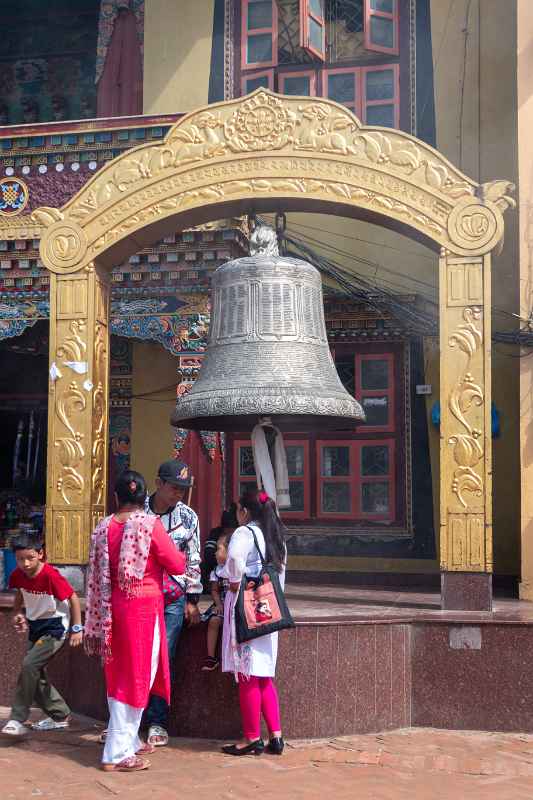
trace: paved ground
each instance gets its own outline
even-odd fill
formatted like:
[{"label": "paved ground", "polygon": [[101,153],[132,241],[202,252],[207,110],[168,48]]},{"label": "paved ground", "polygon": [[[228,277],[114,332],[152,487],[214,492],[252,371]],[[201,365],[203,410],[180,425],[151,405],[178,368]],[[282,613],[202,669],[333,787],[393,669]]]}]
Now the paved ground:
[{"label": "paved ground", "polygon": [[[37,798],[60,800],[110,800],[114,797],[130,800],[174,800],[181,797],[196,800],[254,800],[268,791],[268,798],[319,800],[441,800],[497,800],[530,800],[533,796],[533,735],[469,733],[417,729],[308,742],[292,741],[281,758],[270,756],[235,758],[221,755],[218,742],[176,739],[153,755],[151,770],[131,775],[102,773],[97,767],[101,749],[96,740],[101,724],[78,716],[71,731],[63,733],[31,734],[25,742],[0,744],[0,800],[23,800]],[[4,717],[8,709],[0,709],[0,717]]]}]

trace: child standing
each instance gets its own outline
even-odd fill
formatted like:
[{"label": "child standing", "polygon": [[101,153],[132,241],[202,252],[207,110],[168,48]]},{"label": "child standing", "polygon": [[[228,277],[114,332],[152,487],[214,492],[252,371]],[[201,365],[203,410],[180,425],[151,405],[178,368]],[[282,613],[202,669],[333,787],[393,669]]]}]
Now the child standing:
[{"label": "child standing", "polygon": [[202,671],[215,671],[221,662],[216,654],[218,639],[224,616],[224,600],[230,583],[225,579],[220,577],[218,572],[226,562],[228,545],[231,534],[223,534],[217,539],[216,558],[217,565],[210,574],[210,589],[213,602],[202,616],[202,621],[207,621],[208,625],[207,634],[207,648],[208,654],[202,667]]},{"label": "child standing", "polygon": [[[70,710],[64,699],[48,680],[45,669],[50,660],[62,648],[70,629],[70,645],[76,647],[82,643],[81,613],[79,599],[68,581],[53,567],[44,561],[43,541],[41,536],[23,535],[13,542],[12,547],[16,558],[17,566],[10,576],[9,587],[16,590],[13,617],[14,628],[20,633],[28,633],[29,643],[19,676],[9,722],[2,729],[2,734],[18,738],[28,732],[27,722],[32,704],[37,705],[48,715],[30,727],[42,731],[69,728]],[[24,605],[25,613],[21,613]]]}]

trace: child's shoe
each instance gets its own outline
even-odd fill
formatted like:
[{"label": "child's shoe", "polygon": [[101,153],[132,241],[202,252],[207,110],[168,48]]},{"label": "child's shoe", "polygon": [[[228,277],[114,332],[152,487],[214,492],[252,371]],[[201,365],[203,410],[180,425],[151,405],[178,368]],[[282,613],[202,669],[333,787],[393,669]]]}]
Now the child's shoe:
[{"label": "child's shoe", "polygon": [[68,717],[62,720],[55,720],[50,717],[45,717],[37,722],[36,722],[31,725],[32,729],[36,731],[48,731],[52,730],[65,729],[69,728],[70,722],[70,718]]},{"label": "child's shoe", "polygon": [[219,667],[220,663],[219,658],[209,656],[205,658],[204,663],[201,669],[203,671],[215,671]]},{"label": "child's shoe", "polygon": [[29,728],[25,725],[16,720],[9,720],[4,727],[0,730],[1,734],[7,736],[15,738],[23,737],[29,733]]}]

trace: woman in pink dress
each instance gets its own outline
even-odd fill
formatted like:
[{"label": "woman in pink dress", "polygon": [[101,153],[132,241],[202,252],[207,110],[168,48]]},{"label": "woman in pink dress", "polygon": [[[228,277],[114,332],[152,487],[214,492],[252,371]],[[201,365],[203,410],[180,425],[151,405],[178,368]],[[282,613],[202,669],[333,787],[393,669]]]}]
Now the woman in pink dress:
[{"label": "woman in pink dress", "polygon": [[129,470],[120,474],[115,487],[116,513],[102,520],[95,529],[91,542],[86,609],[84,644],[88,653],[100,655],[104,662],[107,693],[110,716],[101,768],[107,771],[134,771],[148,768],[150,762],[141,756],[154,751],[152,746],[141,743],[138,734],[142,714],[151,693],[170,700],[170,677],[163,611],[162,581],[164,570],[171,576],[183,574],[185,567],[185,555],[177,550],[157,517],[144,512],[146,485],[144,478],[137,472]]}]

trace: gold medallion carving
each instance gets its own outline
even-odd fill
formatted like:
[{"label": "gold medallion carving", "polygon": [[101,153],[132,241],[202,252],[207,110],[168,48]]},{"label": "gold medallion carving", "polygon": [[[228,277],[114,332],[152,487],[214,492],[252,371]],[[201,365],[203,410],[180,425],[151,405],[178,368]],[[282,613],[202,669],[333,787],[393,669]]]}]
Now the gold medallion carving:
[{"label": "gold medallion carving", "polygon": [[45,232],[41,244],[41,251],[45,259],[47,267],[56,273],[67,273],[77,271],[81,266],[87,250],[87,238],[84,231],[76,222],[61,220],[52,224]]},{"label": "gold medallion carving", "polygon": [[497,206],[490,204],[484,205],[475,200],[464,200],[452,209],[448,219],[448,232],[451,240],[462,250],[482,253],[494,247],[501,238],[503,230],[503,220],[500,211]]},{"label": "gold medallion carving", "polygon": [[292,141],[297,119],[296,114],[279,98],[271,94],[261,91],[244,101],[224,124],[224,132],[227,143],[230,149],[238,152],[268,150],[279,150]]}]

